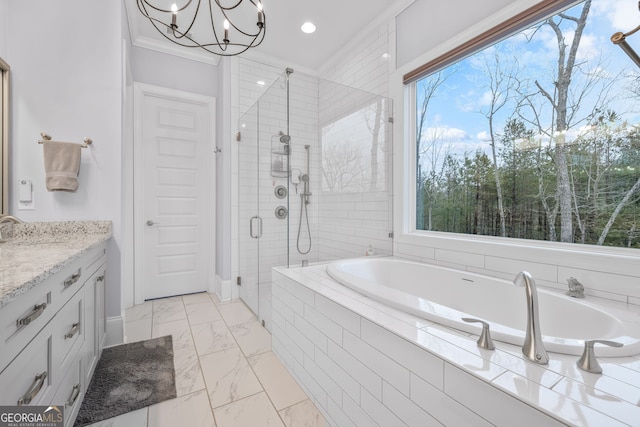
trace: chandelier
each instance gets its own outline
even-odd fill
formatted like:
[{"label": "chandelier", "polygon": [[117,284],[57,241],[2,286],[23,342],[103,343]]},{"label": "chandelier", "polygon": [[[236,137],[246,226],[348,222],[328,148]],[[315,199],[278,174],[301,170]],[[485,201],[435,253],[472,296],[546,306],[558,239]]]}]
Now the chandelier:
[{"label": "chandelier", "polygon": [[[260,45],[264,38],[266,31],[266,18],[262,5],[262,0],[230,0],[228,6],[222,4],[223,0],[136,0],[140,11],[160,33],[165,38],[181,46],[192,48],[201,48],[211,53],[222,56],[232,56],[240,54],[253,47]],[[173,1],[182,1],[182,5]],[[203,31],[211,34],[202,35]]]}]

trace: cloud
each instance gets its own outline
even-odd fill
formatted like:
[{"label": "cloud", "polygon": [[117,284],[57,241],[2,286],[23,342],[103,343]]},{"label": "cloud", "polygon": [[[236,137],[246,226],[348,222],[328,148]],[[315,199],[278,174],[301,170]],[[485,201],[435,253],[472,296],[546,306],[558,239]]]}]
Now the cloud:
[{"label": "cloud", "polygon": [[592,14],[597,15],[603,15],[607,17],[615,31],[627,32],[634,28],[638,25],[638,7],[636,2],[627,0],[609,0],[605,2],[595,2],[592,7]]},{"label": "cloud", "polygon": [[450,127],[431,127],[424,130],[422,134],[425,141],[453,142],[469,140],[470,138],[466,131],[462,129]]},{"label": "cloud", "polygon": [[481,131],[476,135],[476,139],[482,141],[486,141],[490,140],[490,137],[487,131]]}]

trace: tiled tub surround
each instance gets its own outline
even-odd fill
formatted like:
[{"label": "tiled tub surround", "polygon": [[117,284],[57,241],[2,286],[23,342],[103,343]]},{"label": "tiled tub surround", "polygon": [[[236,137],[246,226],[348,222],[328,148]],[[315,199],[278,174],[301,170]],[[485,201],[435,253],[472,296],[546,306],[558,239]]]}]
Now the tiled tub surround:
[{"label": "tiled tub surround", "polygon": [[[598,358],[605,372],[601,376],[578,370],[575,356],[551,353],[549,365],[540,366],[525,360],[519,346],[496,342],[497,349],[493,351],[479,349],[475,343],[477,338],[404,313],[367,298],[339,284],[328,276],[325,263],[304,268],[277,268],[273,270],[272,348],[315,402],[330,424],[337,426],[409,425],[540,426],[545,425],[610,426],[636,425],[640,424],[640,357]],[[599,299],[603,305],[640,312],[640,307]]]},{"label": "tiled tub surround", "polygon": [[19,295],[23,294],[77,259],[85,253],[109,239],[112,234],[110,221],[68,221],[64,222],[41,222],[14,224],[10,233],[2,236],[11,238],[5,243],[0,243],[0,308],[6,305]]}]

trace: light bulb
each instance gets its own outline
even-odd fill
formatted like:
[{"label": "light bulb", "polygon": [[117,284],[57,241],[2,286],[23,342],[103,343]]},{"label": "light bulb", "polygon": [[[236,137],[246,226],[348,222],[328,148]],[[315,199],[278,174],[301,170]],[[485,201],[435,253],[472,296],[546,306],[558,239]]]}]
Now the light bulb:
[{"label": "light bulb", "polygon": [[259,28],[263,28],[264,26],[263,10],[261,2],[258,2],[256,6],[258,10],[258,18],[257,25]]},{"label": "light bulb", "polygon": [[171,5],[172,17],[172,23],[171,25],[173,29],[177,28],[177,21],[176,23],[178,8],[176,3],[174,3]]},{"label": "light bulb", "polygon": [[229,42],[229,37],[228,33],[229,25],[229,21],[226,19],[225,19],[223,24],[224,28],[224,35],[223,42],[226,44],[230,43]]}]

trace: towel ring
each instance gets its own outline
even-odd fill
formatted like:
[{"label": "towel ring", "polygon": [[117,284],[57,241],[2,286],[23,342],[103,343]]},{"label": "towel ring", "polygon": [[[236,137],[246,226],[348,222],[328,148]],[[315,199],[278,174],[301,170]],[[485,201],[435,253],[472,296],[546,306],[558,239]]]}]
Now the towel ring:
[{"label": "towel ring", "polygon": [[[38,144],[44,144],[44,143],[52,140],[52,137],[48,134],[44,132],[41,132],[42,140],[38,140]],[[86,148],[93,143],[92,139],[88,137],[84,137],[83,142],[84,140],[84,144],[80,144],[82,148]],[[56,142],[58,141],[54,141],[52,142]]]}]

